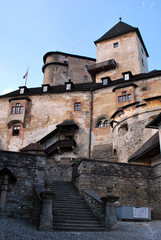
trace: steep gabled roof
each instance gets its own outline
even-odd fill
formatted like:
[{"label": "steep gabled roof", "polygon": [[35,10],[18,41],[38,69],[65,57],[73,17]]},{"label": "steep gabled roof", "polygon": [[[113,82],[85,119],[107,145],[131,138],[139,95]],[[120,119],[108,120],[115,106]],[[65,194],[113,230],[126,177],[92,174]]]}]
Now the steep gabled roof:
[{"label": "steep gabled roof", "polygon": [[146,48],[140,33],[138,28],[133,27],[121,21],[119,21],[116,25],[107,32],[100,38],[94,42],[96,44],[102,41],[106,40],[122,35],[130,32],[134,32],[134,30],[137,34],[143,46],[146,53],[147,57],[149,56]]}]

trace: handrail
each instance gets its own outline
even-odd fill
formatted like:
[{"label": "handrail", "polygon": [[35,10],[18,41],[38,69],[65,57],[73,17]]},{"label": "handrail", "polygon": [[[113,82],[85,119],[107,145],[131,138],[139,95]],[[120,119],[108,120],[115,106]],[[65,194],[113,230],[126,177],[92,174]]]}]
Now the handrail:
[{"label": "handrail", "polygon": [[100,196],[96,193],[90,190],[81,189],[85,192],[85,193],[95,200],[99,203],[103,204],[101,203],[103,203]]}]

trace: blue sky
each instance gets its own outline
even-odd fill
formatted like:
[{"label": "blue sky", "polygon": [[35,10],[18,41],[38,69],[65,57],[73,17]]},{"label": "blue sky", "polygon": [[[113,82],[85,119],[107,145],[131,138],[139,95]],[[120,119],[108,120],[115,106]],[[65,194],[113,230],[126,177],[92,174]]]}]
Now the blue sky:
[{"label": "blue sky", "polygon": [[43,75],[42,71],[43,57],[46,52],[53,51],[60,51],[78,55],[86,56],[96,58],[96,48],[94,42],[118,22],[121,15],[122,21],[134,27],[138,27],[148,51],[149,55],[148,64],[149,62],[149,71],[156,69],[161,70],[161,0],[4,0],[0,0],[0,89],[0,93],[7,89],[17,89],[25,84],[23,77],[29,65],[29,72],[27,82],[27,87],[40,87],[43,82]]}]

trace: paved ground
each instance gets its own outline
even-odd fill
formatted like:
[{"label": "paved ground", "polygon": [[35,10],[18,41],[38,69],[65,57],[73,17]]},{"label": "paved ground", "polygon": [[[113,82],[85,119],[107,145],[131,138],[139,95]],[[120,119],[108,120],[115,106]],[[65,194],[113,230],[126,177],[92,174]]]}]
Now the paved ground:
[{"label": "paved ground", "polygon": [[0,218],[0,240],[53,240],[51,239],[58,240],[114,240],[161,240],[161,221],[141,222],[119,222],[117,227],[113,231],[109,232],[52,232],[42,232],[38,230],[29,222],[25,220],[6,218]]}]

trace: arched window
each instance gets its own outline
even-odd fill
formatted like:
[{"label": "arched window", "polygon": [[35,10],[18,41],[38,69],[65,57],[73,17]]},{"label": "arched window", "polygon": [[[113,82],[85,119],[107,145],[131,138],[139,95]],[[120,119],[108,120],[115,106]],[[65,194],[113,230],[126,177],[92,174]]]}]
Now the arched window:
[{"label": "arched window", "polygon": [[105,127],[109,125],[109,121],[105,118],[100,119],[102,120],[98,119],[100,120],[96,123],[96,128]]},{"label": "arched window", "polygon": [[103,122],[101,121],[99,121],[97,127],[100,127],[98,128],[103,127]]},{"label": "arched window", "polygon": [[104,126],[105,128],[108,124],[108,120],[105,120],[104,122]]}]

